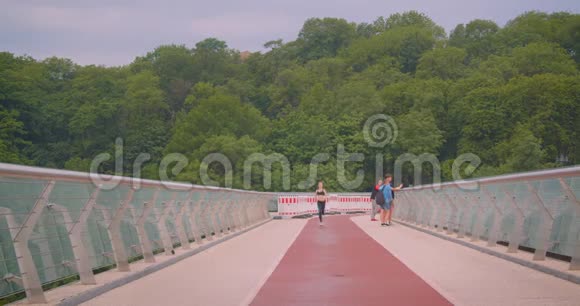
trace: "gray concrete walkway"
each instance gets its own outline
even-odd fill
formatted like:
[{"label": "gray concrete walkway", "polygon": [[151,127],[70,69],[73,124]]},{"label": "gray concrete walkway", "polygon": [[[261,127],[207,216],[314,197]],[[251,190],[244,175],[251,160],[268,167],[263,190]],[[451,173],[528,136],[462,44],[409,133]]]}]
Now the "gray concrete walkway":
[{"label": "gray concrete walkway", "polygon": [[449,300],[456,305],[483,305],[487,306],[500,305],[565,305],[576,306],[580,305],[580,285],[575,284],[523,266],[418,231],[399,224],[388,227],[382,227],[376,222],[370,222],[367,215],[352,218],[354,222],[369,235]]},{"label": "gray concrete walkway", "polygon": [[[370,222],[367,215],[351,217],[355,224],[448,300],[456,305],[575,305],[580,305],[580,286],[546,274],[398,224],[388,227],[380,227],[377,222]],[[88,301],[85,305],[246,305],[251,302],[301,232],[307,220],[293,219],[289,220],[275,220],[232,239],[221,243],[159,271]],[[351,259],[366,261],[364,252],[359,254]],[[367,262],[372,266],[381,263]],[[388,270],[383,277],[390,277]],[[330,226],[323,229],[330,230]]]},{"label": "gray concrete walkway", "polygon": [[240,236],[222,243],[155,273],[116,289],[87,302],[81,305],[198,305],[227,306],[248,304],[275,268],[292,243],[305,225],[306,220],[293,219],[295,220],[272,221]]}]

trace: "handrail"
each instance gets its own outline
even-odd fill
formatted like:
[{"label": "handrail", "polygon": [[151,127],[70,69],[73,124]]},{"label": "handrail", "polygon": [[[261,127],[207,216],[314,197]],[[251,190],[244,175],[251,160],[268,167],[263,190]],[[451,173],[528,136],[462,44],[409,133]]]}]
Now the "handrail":
[{"label": "handrail", "polygon": [[[22,286],[29,303],[47,303],[42,284],[56,279],[56,273],[39,275],[39,269],[52,269],[65,263],[71,269],[61,273],[78,274],[82,284],[95,284],[94,269],[100,266],[90,258],[110,257],[114,262],[118,271],[130,271],[129,258],[135,255],[142,255],[147,262],[155,262],[151,237],[160,237],[166,255],[172,255],[176,242],[185,250],[190,249],[192,240],[199,244],[230,233],[236,232],[269,219],[268,207],[276,198],[276,193],[262,192],[167,181],[158,181],[136,178],[0,163],[0,219],[9,225],[0,231],[2,239],[10,239],[13,249],[9,259],[18,266],[0,268],[5,280],[18,286],[1,289],[3,294],[12,294]],[[44,219],[49,214],[60,215],[60,219],[49,226],[55,228],[64,227],[70,239],[50,241]],[[70,252],[62,263],[55,263],[49,248],[52,243],[62,250],[66,249]],[[25,183],[19,201],[12,201],[9,195],[16,191]],[[29,242],[46,249],[40,253],[31,252]],[[77,188],[59,182],[74,183],[92,188]],[[95,235],[94,228],[89,229],[89,224],[96,226],[99,234]],[[135,244],[128,245],[125,237],[130,237]],[[13,277],[8,274],[18,270],[19,276]],[[111,194],[100,193],[101,190],[112,190]],[[100,250],[95,249],[95,238]],[[164,197],[158,198],[159,193],[163,193]],[[200,194],[194,199],[193,193]],[[0,250],[5,257],[4,249]],[[108,207],[103,203],[111,203]]]},{"label": "handrail", "polygon": [[486,184],[506,182],[511,182],[529,180],[537,180],[555,178],[569,177],[580,176],[580,166],[570,166],[572,167],[567,167],[545,170],[533,171],[513,174],[509,174],[472,179],[433,184],[427,184],[404,188],[403,190],[414,190],[435,188],[460,187],[466,185],[477,183],[482,184]]},{"label": "handrail", "polygon": [[132,183],[150,187],[169,187],[178,190],[187,190],[191,189],[221,191],[232,191],[253,194],[262,194],[274,195],[278,193],[236,189],[224,187],[197,185],[181,182],[152,180],[113,175],[105,174],[73,171],[20,165],[5,163],[0,163],[0,176],[4,176],[48,180],[62,180],[78,182],[91,182],[104,179],[108,181],[117,180],[121,183],[128,184]]},{"label": "handrail", "polygon": [[580,177],[580,165],[572,167],[535,171],[439,184],[422,185],[403,189],[403,201],[399,201],[394,213],[394,217],[405,222],[409,222],[441,231],[446,227],[448,235],[457,232],[457,238],[464,238],[467,234],[473,242],[485,238],[489,247],[496,246],[498,241],[508,242],[507,252],[515,252],[521,247],[534,248],[534,260],[544,260],[547,253],[553,253],[570,258],[569,270],[580,270],[580,243],[574,221],[580,214],[580,201],[578,196]]}]

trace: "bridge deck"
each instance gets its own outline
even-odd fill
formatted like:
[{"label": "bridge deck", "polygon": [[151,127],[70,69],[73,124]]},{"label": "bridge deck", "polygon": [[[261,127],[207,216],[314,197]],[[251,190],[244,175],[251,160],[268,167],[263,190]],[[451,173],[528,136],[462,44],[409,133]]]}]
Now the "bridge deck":
[{"label": "bridge deck", "polygon": [[266,224],[129,284],[115,289],[87,302],[86,305],[246,305],[384,305],[496,305],[577,305],[580,298],[580,286],[572,283],[398,224],[387,228],[380,227],[376,222],[370,222],[368,216],[329,216],[324,227],[320,229],[316,219],[271,221]]},{"label": "bridge deck", "polygon": [[406,305],[452,305],[448,301],[384,248],[353,223],[348,216],[328,217],[325,225],[320,227],[315,219],[310,220],[273,273],[250,305]]}]

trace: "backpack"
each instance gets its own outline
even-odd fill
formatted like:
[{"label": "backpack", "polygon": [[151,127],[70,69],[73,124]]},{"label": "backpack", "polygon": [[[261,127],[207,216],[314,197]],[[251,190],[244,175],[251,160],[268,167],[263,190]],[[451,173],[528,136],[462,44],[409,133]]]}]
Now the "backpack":
[{"label": "backpack", "polygon": [[382,190],[378,189],[380,190],[376,193],[375,200],[377,205],[381,205],[381,206],[385,204],[385,198],[383,193]]}]

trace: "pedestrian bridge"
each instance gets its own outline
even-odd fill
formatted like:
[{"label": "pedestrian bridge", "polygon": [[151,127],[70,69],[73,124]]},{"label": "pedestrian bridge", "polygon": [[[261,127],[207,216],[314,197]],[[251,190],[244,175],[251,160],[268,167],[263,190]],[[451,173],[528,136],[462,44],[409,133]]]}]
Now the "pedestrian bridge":
[{"label": "pedestrian bridge", "polygon": [[580,166],[494,177],[477,180],[408,188],[397,194],[393,226],[383,227],[369,219],[370,203],[366,194],[331,194],[323,226],[309,216],[315,212],[316,203],[310,194],[256,192],[100,175],[6,164],[0,164],[0,303],[76,305],[399,305],[580,305]]}]

